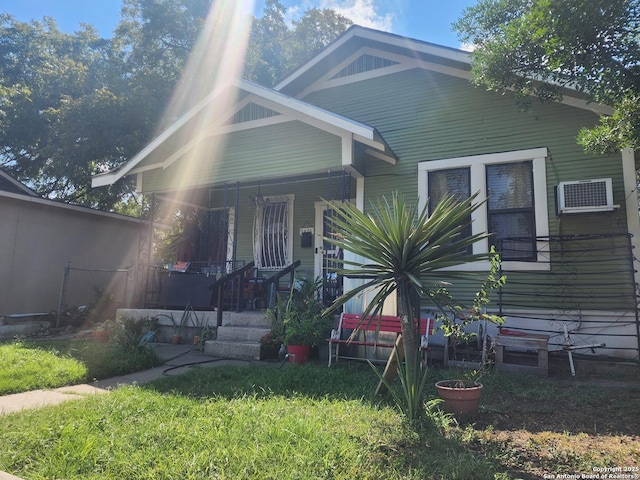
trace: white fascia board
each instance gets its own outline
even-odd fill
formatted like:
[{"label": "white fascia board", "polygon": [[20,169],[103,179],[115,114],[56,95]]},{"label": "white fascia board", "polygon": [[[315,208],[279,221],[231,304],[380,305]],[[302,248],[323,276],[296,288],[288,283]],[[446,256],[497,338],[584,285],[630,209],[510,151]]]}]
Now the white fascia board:
[{"label": "white fascia board", "polygon": [[102,174],[95,175],[92,179],[92,187],[112,185],[128,173],[159,146],[209,104],[228,86],[222,86],[212,92],[194,106],[163,131],[130,160],[117,170]]},{"label": "white fascia board", "polygon": [[[309,85],[296,96],[300,98],[304,98],[309,94],[315,91],[336,87],[409,70],[417,68],[467,80],[471,80],[471,71],[467,70],[409,57],[405,55],[398,54],[375,48],[365,46],[355,52],[333,68],[324,75]],[[338,78],[333,78],[337,73],[350,64],[362,55],[368,55],[380,57],[396,62],[397,64],[386,67]]]},{"label": "white fascia board", "polygon": [[375,129],[369,126],[315,106],[292,97],[287,96],[278,92],[245,80],[239,80],[238,87],[248,92],[274,102],[274,106],[284,107],[289,109],[291,113],[296,112],[305,116],[311,119],[315,119],[333,126],[374,141],[374,135]]},{"label": "white fascia board", "polygon": [[115,183],[120,177],[115,173],[110,172],[106,173],[99,174],[92,176],[91,183],[92,188],[111,185]]},{"label": "white fascia board", "polygon": [[[472,53],[425,42],[388,33],[355,26],[323,51],[273,88],[278,91],[284,88],[326,57],[330,55],[353,37],[358,37],[414,51],[471,66]],[[596,113],[596,114],[610,116],[615,111],[612,107],[569,95],[564,94],[560,103]],[[470,79],[472,74],[468,71],[427,61],[412,59],[417,67],[461,78]],[[337,69],[333,68],[330,73],[325,75],[306,88],[300,95],[301,98],[312,91],[324,88],[324,82],[334,75]],[[365,47],[349,57],[353,62],[353,57],[361,54],[366,50],[373,50],[368,47]],[[401,54],[391,54],[388,52],[382,56],[389,58],[393,55],[397,57],[404,56]],[[406,65],[396,66],[395,70],[400,71],[406,69]],[[564,88],[578,92],[575,87],[569,85]],[[395,69],[388,66],[384,71],[390,73]],[[344,79],[344,83],[350,83],[354,79]],[[332,87],[340,83],[334,82]],[[560,85],[553,82],[546,83]],[[323,85],[319,87],[319,81]],[[341,63],[340,68],[345,64]]]}]

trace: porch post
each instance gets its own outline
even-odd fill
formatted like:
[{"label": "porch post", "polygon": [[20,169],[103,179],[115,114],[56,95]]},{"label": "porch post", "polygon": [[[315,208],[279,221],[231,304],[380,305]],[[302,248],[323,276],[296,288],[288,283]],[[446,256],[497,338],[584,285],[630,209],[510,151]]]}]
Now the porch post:
[{"label": "porch post", "polygon": [[[627,229],[630,236],[631,252],[640,252],[640,220],[638,200],[638,183],[637,174],[635,166],[635,153],[633,149],[629,148],[622,149],[622,161],[625,197],[625,205],[627,217]],[[640,273],[638,272],[636,255],[632,254],[632,270],[634,277],[635,286],[634,290],[636,307],[635,312],[636,331],[638,346],[638,362],[640,362],[640,320],[638,310],[638,297],[640,281]]]}]

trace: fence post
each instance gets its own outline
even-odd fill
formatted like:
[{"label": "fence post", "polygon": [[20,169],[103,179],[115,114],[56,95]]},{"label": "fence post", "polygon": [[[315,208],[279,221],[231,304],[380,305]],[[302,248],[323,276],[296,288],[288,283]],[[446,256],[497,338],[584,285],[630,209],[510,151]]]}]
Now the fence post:
[{"label": "fence post", "polygon": [[68,262],[64,269],[64,273],[60,292],[56,320],[56,328],[59,328],[60,322],[61,313],[67,286],[68,277],[70,268],[70,262]]}]

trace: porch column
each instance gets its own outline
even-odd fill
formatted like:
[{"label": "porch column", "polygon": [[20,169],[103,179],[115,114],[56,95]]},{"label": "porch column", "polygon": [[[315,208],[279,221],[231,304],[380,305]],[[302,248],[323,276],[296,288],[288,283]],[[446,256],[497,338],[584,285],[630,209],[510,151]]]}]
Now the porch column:
[{"label": "porch column", "polygon": [[[628,233],[632,235],[631,241],[634,248],[635,252],[640,252],[640,220],[638,200],[638,196],[637,175],[635,167],[635,154],[633,149],[629,148],[625,148],[622,152],[622,162],[624,185],[625,199],[625,203],[627,218]],[[640,276],[639,269],[635,267],[635,281],[636,285],[640,285]]]}]

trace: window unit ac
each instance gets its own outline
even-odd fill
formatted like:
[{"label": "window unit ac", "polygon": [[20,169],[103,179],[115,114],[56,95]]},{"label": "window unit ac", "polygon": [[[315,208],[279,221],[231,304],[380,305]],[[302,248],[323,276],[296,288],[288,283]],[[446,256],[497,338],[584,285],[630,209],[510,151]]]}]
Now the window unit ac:
[{"label": "window unit ac", "polygon": [[563,214],[588,213],[611,211],[617,209],[619,205],[613,205],[612,181],[610,177],[604,179],[582,180],[578,181],[562,182],[558,184],[557,192],[558,200],[558,213]]}]

